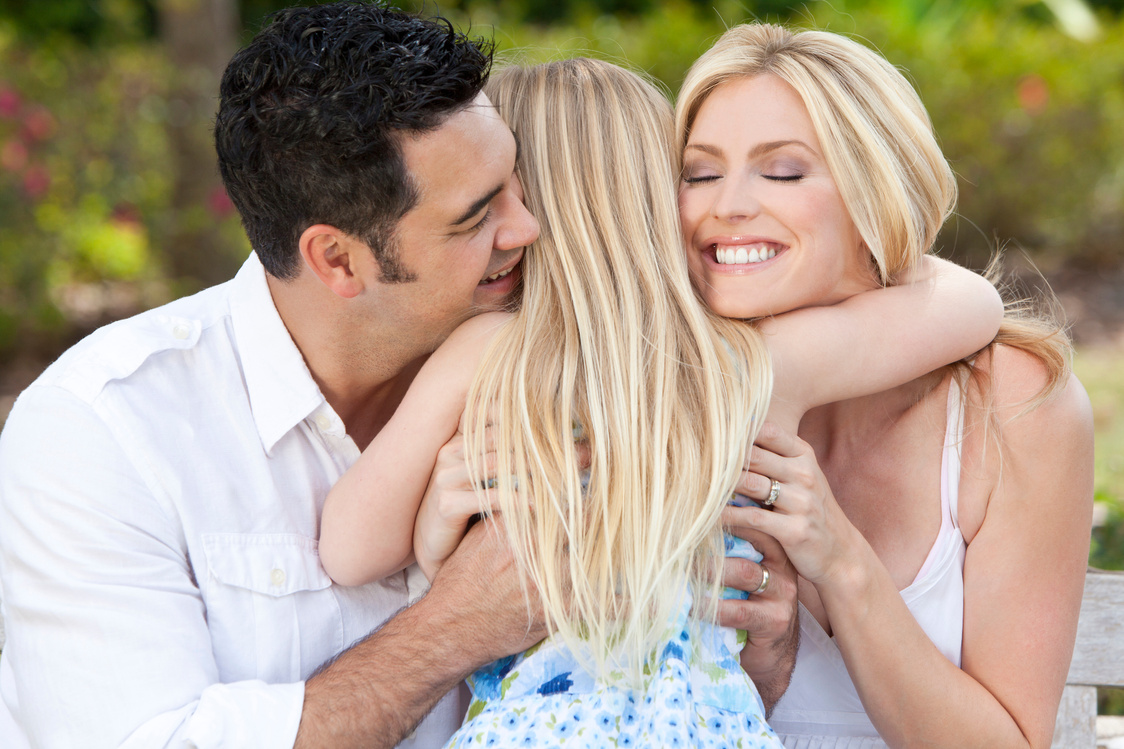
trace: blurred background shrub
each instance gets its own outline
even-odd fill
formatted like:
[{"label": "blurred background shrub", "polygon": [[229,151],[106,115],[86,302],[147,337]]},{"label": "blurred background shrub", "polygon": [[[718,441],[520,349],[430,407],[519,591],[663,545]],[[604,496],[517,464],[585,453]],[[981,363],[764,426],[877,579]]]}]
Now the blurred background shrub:
[{"label": "blurred background shrub", "polygon": [[[228,277],[247,249],[228,201],[215,175],[209,132],[218,77],[229,55],[285,0],[0,0],[0,226],[0,357],[27,348],[49,348],[110,316]],[[753,18],[824,28],[854,36],[879,50],[906,72],[923,96],[961,185],[960,210],[940,239],[941,250],[978,267],[999,243],[1021,248],[1047,273],[1066,267],[1113,269],[1121,266],[1124,194],[1124,0],[1030,2],[1026,0],[839,0],[832,2],[653,0],[452,0],[406,4],[424,12],[438,9],[475,33],[495,37],[502,52],[532,58],[582,53],[629,61],[676,90],[688,66],[726,26]]]}]

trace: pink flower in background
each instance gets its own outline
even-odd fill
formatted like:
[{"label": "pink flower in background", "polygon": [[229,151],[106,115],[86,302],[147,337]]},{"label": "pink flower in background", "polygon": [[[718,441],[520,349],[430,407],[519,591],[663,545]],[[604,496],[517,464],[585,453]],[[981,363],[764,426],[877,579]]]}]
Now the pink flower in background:
[{"label": "pink flower in background", "polygon": [[115,222],[121,224],[141,225],[142,221],[140,211],[133,203],[123,202],[114,206],[112,213],[112,217]]},{"label": "pink flower in background", "polygon": [[25,144],[18,139],[13,138],[5,142],[0,148],[0,166],[9,171],[18,172],[22,170],[27,164],[29,156],[28,150]]},{"label": "pink flower in background", "polygon": [[40,106],[32,110],[23,120],[23,132],[30,141],[44,141],[56,132],[57,123],[50,111]]},{"label": "pink flower in background", "polygon": [[50,174],[44,166],[40,165],[33,165],[24,172],[23,179],[23,189],[28,196],[34,199],[40,198],[47,193],[51,183],[51,179]]},{"label": "pink flower in background", "polygon": [[17,91],[1,84],[0,85],[0,118],[11,119],[15,118],[19,111],[22,103],[21,97]]},{"label": "pink flower in background", "polygon": [[1042,77],[1035,74],[1031,74],[1023,77],[1017,85],[1016,96],[1020,107],[1030,115],[1037,115],[1046,109],[1050,99],[1050,93],[1048,84]]},{"label": "pink flower in background", "polygon": [[225,218],[234,212],[235,208],[225,190],[222,186],[216,186],[209,194],[206,203],[207,208],[216,218]]}]

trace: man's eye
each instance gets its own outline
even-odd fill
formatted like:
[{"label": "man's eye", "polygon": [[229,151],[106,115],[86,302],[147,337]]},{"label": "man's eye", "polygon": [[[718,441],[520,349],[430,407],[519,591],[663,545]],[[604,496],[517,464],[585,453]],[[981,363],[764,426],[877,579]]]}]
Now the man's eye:
[{"label": "man's eye", "polygon": [[492,216],[492,211],[489,207],[489,209],[482,218],[481,220],[467,230],[469,232],[474,232],[479,230],[483,228],[490,220]]}]

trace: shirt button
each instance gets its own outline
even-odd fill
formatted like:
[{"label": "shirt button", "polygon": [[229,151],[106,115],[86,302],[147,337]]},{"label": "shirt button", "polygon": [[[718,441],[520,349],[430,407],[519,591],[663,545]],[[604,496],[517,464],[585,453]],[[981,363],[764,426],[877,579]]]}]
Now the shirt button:
[{"label": "shirt button", "polygon": [[284,571],[278,568],[271,570],[270,577],[271,584],[278,587],[284,584],[286,577]]},{"label": "shirt button", "polygon": [[172,332],[174,337],[177,339],[183,340],[188,338],[191,332],[190,327],[186,324],[180,323],[175,325]]},{"label": "shirt button", "polygon": [[327,431],[331,426],[331,419],[325,414],[321,413],[316,415],[315,422],[318,428],[322,431]]}]

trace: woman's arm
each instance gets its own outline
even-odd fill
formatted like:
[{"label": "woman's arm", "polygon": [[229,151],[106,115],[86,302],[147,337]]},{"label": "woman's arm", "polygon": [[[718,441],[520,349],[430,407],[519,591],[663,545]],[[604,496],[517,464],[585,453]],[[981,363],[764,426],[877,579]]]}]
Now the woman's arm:
[{"label": "woman's arm", "polygon": [[775,387],[770,418],[793,430],[804,412],[816,406],[891,389],[974,353],[991,342],[998,330],[1003,314],[1002,302],[995,287],[981,276],[952,263],[926,255],[918,272],[905,284],[863,292],[832,306],[801,309],[757,322],[771,352],[775,374]]},{"label": "woman's arm", "polygon": [[323,510],[319,547],[322,565],[335,582],[346,585],[357,585],[380,579],[408,565],[412,561],[415,518],[441,448],[455,435],[479,358],[496,331],[508,316],[502,313],[490,313],[473,318],[459,327],[431,356],[415,378],[394,415],[359,458],[330,491]]},{"label": "woman's arm", "polygon": [[1044,404],[1024,415],[1025,403],[1045,384],[1040,365],[1027,354],[999,346],[990,363],[1002,433],[1002,463],[993,438],[974,435],[979,444],[965,455],[961,491],[981,492],[987,502],[961,506],[960,524],[968,544],[964,570],[965,597],[962,670],[945,658],[918,625],[875,552],[837,506],[808,445],[792,435],[772,435],[766,450],[755,450],[751,472],[739,488],[750,496],[763,497],[770,476],[783,482],[782,494],[772,512],[752,508],[736,509],[744,523],[778,538],[801,575],[815,586],[831,624],[832,633],[871,720],[890,746],[1048,747],[1074,643],[1087,560],[1092,506],[1092,423],[1089,402],[1076,378]]}]

